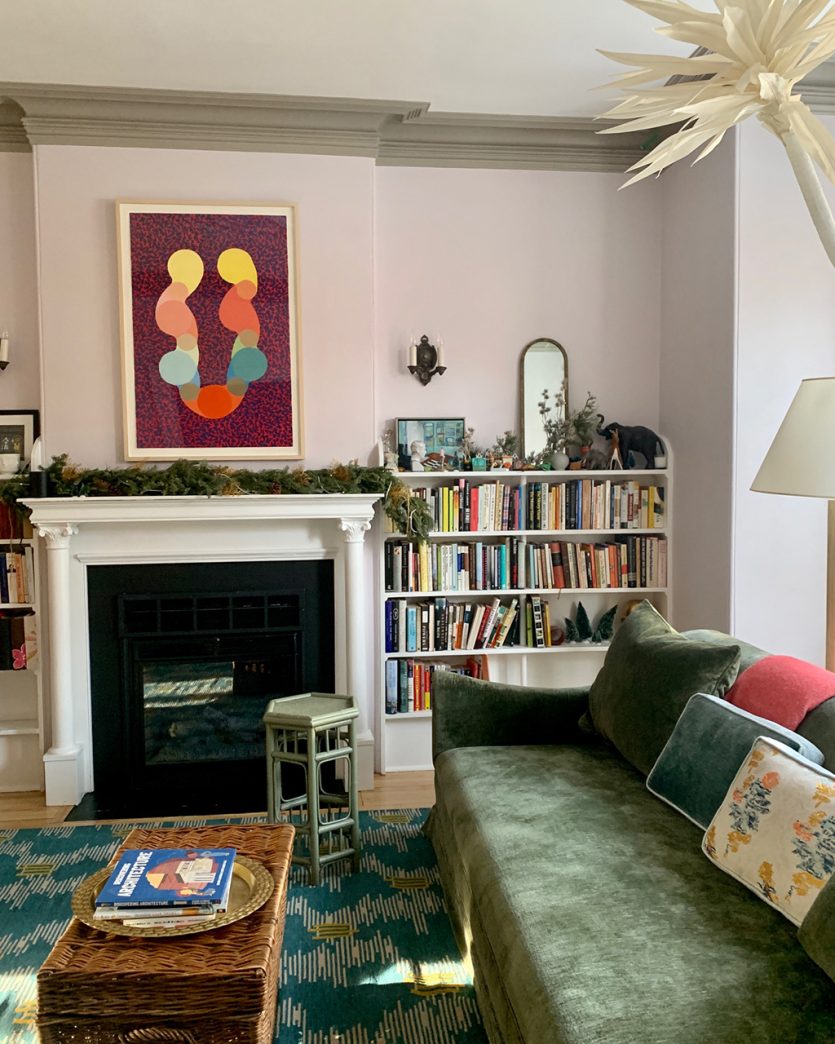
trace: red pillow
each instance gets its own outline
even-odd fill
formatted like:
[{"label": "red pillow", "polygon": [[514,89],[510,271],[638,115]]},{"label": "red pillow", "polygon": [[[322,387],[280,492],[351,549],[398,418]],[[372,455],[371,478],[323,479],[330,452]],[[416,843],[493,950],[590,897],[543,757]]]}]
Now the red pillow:
[{"label": "red pillow", "polygon": [[810,711],[835,694],[835,674],[808,662],[788,656],[772,655],[761,659],[741,673],[725,697],[733,705],[794,730]]}]

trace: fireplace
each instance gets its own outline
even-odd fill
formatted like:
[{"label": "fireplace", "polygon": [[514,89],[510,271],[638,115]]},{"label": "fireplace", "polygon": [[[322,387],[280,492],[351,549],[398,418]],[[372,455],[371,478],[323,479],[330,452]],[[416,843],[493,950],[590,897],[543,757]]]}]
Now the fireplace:
[{"label": "fireplace", "polygon": [[[46,545],[48,630],[44,653],[49,701],[45,716],[49,746],[44,755],[47,805],[77,804],[83,795],[114,783],[118,771],[121,788],[132,764],[122,740],[120,763],[113,754],[100,770],[94,749],[115,718],[138,715],[129,728],[132,741],[145,740],[145,710],[129,712],[119,705],[119,683],[127,670],[154,706],[147,727],[165,729],[156,715],[162,701],[162,686],[180,687],[176,700],[182,710],[188,703],[180,671],[202,672],[215,663],[207,685],[230,689],[242,699],[264,700],[268,688],[279,692],[278,677],[301,670],[300,691],[319,687],[353,695],[358,705],[357,772],[360,789],[373,787],[374,739],[371,726],[374,714],[374,628],[366,597],[367,578],[373,573],[363,551],[379,494],[312,494],[223,497],[176,496],[45,498],[28,501],[34,526]],[[263,614],[281,608],[269,599],[293,598],[297,592],[299,618],[315,617],[330,630],[327,654],[323,638],[303,627],[303,638],[293,636],[295,625],[275,623],[268,647],[256,637],[271,625]],[[307,582],[268,575],[272,565],[309,565],[329,572],[331,586],[320,595],[314,615]],[[233,776],[220,766],[245,761],[232,746],[230,759],[206,757],[194,762],[206,788],[220,789],[228,798]],[[105,628],[112,636],[110,677],[94,710],[93,678],[98,672],[97,632]],[[94,607],[90,594],[111,567],[140,570],[129,584],[122,580],[111,589],[109,608]],[[184,749],[157,747],[142,782],[153,790],[151,770],[174,772]],[[206,568],[212,577],[192,589],[184,582],[193,567]],[[183,653],[186,635],[178,628],[188,612],[190,651]],[[186,734],[189,724],[168,720],[168,728]],[[216,692],[218,713],[227,715],[227,705]],[[187,668],[176,666],[177,657],[186,657]],[[305,674],[308,654],[315,673]],[[142,632],[155,613],[152,632]],[[250,703],[250,718],[256,717],[256,703]]]},{"label": "fireplace", "polygon": [[265,807],[266,770],[262,716],[270,699],[307,691],[334,691],[333,563],[328,561],[93,566],[88,569],[88,588],[95,813],[134,816],[259,811]]}]

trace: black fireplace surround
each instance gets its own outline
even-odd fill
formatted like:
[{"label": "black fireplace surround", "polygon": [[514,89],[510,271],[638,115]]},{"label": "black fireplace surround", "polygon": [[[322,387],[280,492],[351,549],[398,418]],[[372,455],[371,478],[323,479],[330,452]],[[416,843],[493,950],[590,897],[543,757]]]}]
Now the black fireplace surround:
[{"label": "black fireplace surround", "polygon": [[79,805],[80,814],[98,816],[158,816],[262,811],[266,806],[266,769],[262,717],[269,699],[298,692],[334,690],[334,564],[328,560],[90,566],[88,570],[94,793]]}]

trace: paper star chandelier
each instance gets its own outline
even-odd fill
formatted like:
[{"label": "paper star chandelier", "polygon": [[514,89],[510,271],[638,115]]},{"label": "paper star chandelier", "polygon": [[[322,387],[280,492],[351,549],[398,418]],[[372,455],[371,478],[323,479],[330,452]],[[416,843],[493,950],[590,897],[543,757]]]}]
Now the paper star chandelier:
[{"label": "paper star chandelier", "polygon": [[[655,30],[668,38],[697,46],[697,52],[688,58],[602,51],[609,59],[636,68],[614,83],[629,95],[604,116],[627,121],[602,133],[655,129],[681,123],[681,127],[630,168],[637,172],[627,185],[655,174],[677,161],[699,150],[698,161],[719,145],[726,131],[752,115],[784,142],[797,172],[796,155],[800,151],[816,162],[830,180],[835,182],[835,140],[795,92],[796,83],[835,53],[835,11],[825,12],[831,0],[714,0],[717,12],[700,11],[682,0],[625,0],[629,4],[666,24]],[[664,79],[662,86],[643,86]]]}]

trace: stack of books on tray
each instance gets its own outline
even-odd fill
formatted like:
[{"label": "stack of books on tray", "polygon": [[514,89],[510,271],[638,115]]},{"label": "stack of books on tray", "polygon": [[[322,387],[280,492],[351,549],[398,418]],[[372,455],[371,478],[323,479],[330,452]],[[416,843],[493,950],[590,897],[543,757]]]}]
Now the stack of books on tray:
[{"label": "stack of books on tray", "polygon": [[159,849],[127,850],[119,858],[115,868],[96,899],[94,919],[104,921],[115,921],[140,927],[180,927],[193,922],[208,922],[227,910],[236,852],[234,848],[210,849]]}]

